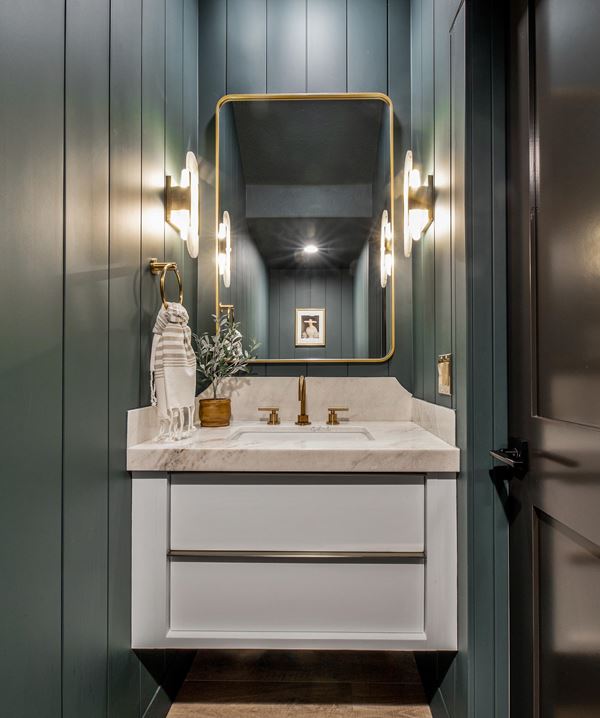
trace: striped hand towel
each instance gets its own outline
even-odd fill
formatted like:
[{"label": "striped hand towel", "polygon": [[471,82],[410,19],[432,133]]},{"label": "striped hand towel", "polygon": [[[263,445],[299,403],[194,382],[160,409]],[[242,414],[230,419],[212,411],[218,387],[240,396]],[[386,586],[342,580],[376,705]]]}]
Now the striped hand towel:
[{"label": "striped hand towel", "polygon": [[188,313],[182,304],[170,302],[166,309],[161,307],[154,326],[150,365],[151,381],[151,404],[158,407],[160,426],[159,439],[176,440],[187,438],[194,430],[194,410],[196,379],[196,360],[191,341],[191,331],[188,325]]}]

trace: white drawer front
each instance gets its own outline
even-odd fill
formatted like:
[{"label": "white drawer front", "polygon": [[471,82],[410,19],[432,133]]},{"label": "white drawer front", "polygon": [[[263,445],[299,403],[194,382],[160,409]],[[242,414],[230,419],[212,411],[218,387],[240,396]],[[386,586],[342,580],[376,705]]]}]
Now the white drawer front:
[{"label": "white drawer front", "polygon": [[171,548],[179,550],[397,551],[404,552],[419,552],[424,550],[424,482],[417,478],[398,484],[377,484],[375,476],[373,484],[348,485],[326,484],[199,484],[174,482],[171,487]]},{"label": "white drawer front", "polygon": [[424,629],[424,564],[420,562],[400,564],[332,563],[231,563],[171,560],[170,630],[243,632],[280,631],[386,633],[421,633]]}]

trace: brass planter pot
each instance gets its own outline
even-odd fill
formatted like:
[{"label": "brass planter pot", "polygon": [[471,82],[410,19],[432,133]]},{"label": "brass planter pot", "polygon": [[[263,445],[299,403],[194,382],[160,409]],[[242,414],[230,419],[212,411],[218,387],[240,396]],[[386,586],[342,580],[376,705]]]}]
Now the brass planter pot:
[{"label": "brass planter pot", "polygon": [[222,427],[229,426],[231,418],[231,402],[229,398],[222,398],[220,399],[201,399],[199,402],[199,414],[200,422],[202,427]]}]

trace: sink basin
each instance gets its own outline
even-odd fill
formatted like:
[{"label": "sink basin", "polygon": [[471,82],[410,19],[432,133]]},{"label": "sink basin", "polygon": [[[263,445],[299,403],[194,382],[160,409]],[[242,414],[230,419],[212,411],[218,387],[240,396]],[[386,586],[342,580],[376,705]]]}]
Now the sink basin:
[{"label": "sink basin", "polygon": [[302,442],[304,444],[324,444],[331,443],[352,444],[373,441],[374,439],[370,431],[363,427],[345,426],[336,427],[324,426],[282,426],[272,427],[256,427],[240,428],[231,435],[229,439],[243,445],[257,444],[264,446],[269,444],[276,445],[282,441]]}]

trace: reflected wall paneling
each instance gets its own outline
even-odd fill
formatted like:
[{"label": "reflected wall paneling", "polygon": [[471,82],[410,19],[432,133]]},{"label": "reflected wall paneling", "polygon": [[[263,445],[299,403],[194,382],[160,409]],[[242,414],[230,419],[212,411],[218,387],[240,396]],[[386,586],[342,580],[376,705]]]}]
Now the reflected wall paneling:
[{"label": "reflected wall paneling", "polygon": [[3,266],[2,293],[5,302],[15,302],[14,311],[5,312],[0,364],[2,371],[2,499],[0,503],[3,569],[0,608],[5,623],[0,654],[0,674],[3,682],[2,709],[8,715],[58,716],[61,709],[61,470],[63,199],[64,3],[57,0],[37,1],[0,4],[0,83],[3,89],[0,107],[0,206]]}]

